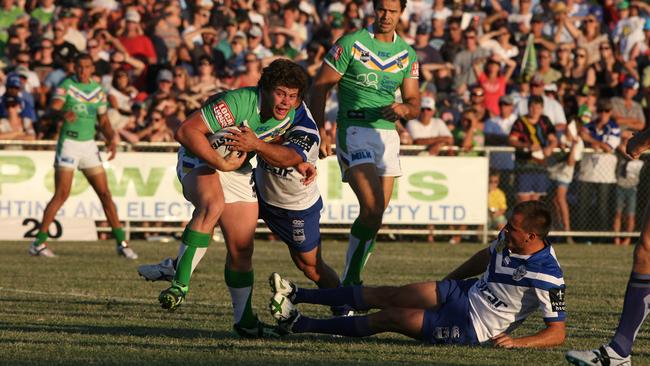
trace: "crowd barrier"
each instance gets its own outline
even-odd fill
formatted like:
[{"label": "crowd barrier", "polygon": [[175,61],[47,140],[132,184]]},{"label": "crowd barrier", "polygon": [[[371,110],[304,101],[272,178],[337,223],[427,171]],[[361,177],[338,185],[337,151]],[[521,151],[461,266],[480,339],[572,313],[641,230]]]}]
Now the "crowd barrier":
[{"label": "crowd barrier", "polygon": [[[499,173],[501,187],[511,208],[517,200],[517,171],[514,164],[514,149],[507,147],[485,147],[466,153],[454,148],[444,151],[442,156],[429,156],[421,146],[402,146],[402,162],[403,176],[397,180],[391,202],[385,214],[381,234],[421,240],[423,236],[440,241],[454,235],[474,236],[468,240],[486,242],[496,231],[488,225],[488,177],[490,169]],[[182,197],[175,171],[177,143],[138,143],[120,144],[116,159],[105,163],[110,186],[121,218],[129,235],[179,233],[190,216],[192,208]],[[618,203],[622,200],[635,206],[622,208],[623,232],[628,227],[625,221],[633,216],[640,218],[647,201],[649,175],[647,165],[626,167],[612,154],[603,154],[586,149],[583,160],[577,166],[573,181],[568,187],[567,201],[571,211],[571,230],[565,230],[556,218],[551,235],[561,241],[567,237],[582,238],[586,241],[612,241],[614,237],[638,236],[639,218],[630,232],[614,233],[613,228]],[[53,151],[56,145],[55,141],[0,141],[0,220],[13,223],[40,220],[43,210],[53,191]],[[350,225],[358,213],[358,204],[348,185],[341,183],[338,165],[334,157],[319,161],[318,183],[324,203],[321,221],[323,235],[339,235],[347,233]],[[96,221],[100,232],[110,231],[102,223],[104,216],[100,204],[82,174],[77,172],[70,197],[58,215],[57,219]],[[613,178],[623,168],[627,173],[640,175],[636,189],[620,190]],[[554,186],[549,186],[548,193],[543,199],[553,208]],[[18,230],[17,235],[29,236],[31,229],[28,225]],[[553,161],[561,162],[565,152],[557,149]],[[264,224],[260,222],[259,233],[269,232]],[[583,174],[587,169],[592,169],[591,174]],[[648,161],[645,154],[640,161]]]}]

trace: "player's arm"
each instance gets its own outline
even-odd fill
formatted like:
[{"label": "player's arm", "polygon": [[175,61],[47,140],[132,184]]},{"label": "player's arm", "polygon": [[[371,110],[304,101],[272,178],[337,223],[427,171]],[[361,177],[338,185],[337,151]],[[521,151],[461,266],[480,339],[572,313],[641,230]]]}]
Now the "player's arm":
[{"label": "player's arm", "polygon": [[204,161],[210,166],[221,171],[230,171],[235,170],[241,166],[246,158],[246,154],[229,154],[227,158],[224,158],[214,151],[210,145],[206,135],[213,132],[209,129],[200,111],[196,111],[185,120],[176,131],[174,137],[177,141],[193,154]]},{"label": "player's arm", "polygon": [[57,88],[50,104],[49,111],[48,109],[47,114],[51,120],[59,122],[64,120],[68,122],[73,123],[76,118],[76,114],[72,111],[68,111],[64,112],[63,109],[65,102],[67,91],[66,87],[64,85]]},{"label": "player's arm", "polygon": [[325,128],[325,109],[328,93],[341,79],[342,75],[327,63],[323,63],[319,73],[318,73],[309,93],[309,108],[318,127],[319,133],[321,140],[320,153],[320,157],[324,158],[332,154],[331,143],[329,136]]},{"label": "player's arm", "polygon": [[116,154],[116,150],[117,140],[109,119],[104,107],[104,110],[98,116],[99,128],[103,135],[105,139],[105,141],[109,155],[108,160],[112,160]]},{"label": "player's arm", "polygon": [[400,119],[414,119],[418,117],[420,110],[420,96],[418,80],[417,78],[404,78],[401,89],[403,103],[395,103],[385,108],[382,112],[384,119],[391,121],[396,121]]},{"label": "player's arm", "polygon": [[447,275],[444,279],[459,280],[477,276],[485,272],[490,260],[490,251],[489,247],[479,251],[458,267]]},{"label": "player's arm", "polygon": [[492,338],[492,341],[495,347],[508,348],[544,348],[558,346],[565,342],[566,334],[566,330],[565,321],[557,321],[553,322],[545,322],[546,328],[533,335],[517,338],[513,338],[505,333],[502,333]]}]

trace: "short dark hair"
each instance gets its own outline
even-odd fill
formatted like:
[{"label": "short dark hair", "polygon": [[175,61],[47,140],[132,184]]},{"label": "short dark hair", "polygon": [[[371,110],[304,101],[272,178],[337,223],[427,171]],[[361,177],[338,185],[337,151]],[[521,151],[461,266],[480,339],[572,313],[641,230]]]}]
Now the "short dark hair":
[{"label": "short dark hair", "polygon": [[79,64],[82,60],[88,60],[92,63],[94,63],[91,56],[89,54],[85,53],[78,53],[75,59],[75,64]]},{"label": "short dark hair", "polygon": [[552,218],[550,211],[546,205],[540,201],[532,200],[522,202],[515,205],[512,212],[512,215],[519,214],[523,216],[523,223],[522,228],[528,232],[533,232],[543,239],[547,236],[551,228]]},{"label": "short dark hair", "polygon": [[308,87],[309,81],[308,75],[303,67],[292,61],[285,59],[277,59],[268,66],[263,69],[258,85],[261,89],[267,92],[271,92],[275,87],[282,86],[290,88],[297,88],[300,98],[303,99]]},{"label": "short dark hair", "polygon": [[543,106],[544,105],[544,101],[542,96],[537,95],[533,95],[528,98],[528,103],[529,105],[534,104],[539,104]]},{"label": "short dark hair", "polygon": [[[406,8],[407,0],[400,0],[400,6],[402,11]],[[379,1],[381,0],[373,0],[373,8],[376,9]]]}]

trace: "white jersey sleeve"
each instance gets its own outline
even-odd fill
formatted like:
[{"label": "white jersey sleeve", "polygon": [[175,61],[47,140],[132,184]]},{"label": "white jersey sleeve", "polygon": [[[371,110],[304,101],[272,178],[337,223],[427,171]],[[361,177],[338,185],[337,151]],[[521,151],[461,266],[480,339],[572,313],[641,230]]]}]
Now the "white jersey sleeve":
[{"label": "white jersey sleeve", "polygon": [[[303,177],[294,167],[288,168],[279,168],[271,166],[258,155],[258,163],[255,172],[256,187],[258,196],[268,204],[289,210],[304,210],[314,205],[320,199],[320,193],[315,182],[305,186],[302,181]],[[317,127],[309,110],[304,103],[296,111],[294,123],[290,129],[285,133],[283,145],[294,150],[302,157],[303,161],[316,165],[318,158],[320,139]]]}]

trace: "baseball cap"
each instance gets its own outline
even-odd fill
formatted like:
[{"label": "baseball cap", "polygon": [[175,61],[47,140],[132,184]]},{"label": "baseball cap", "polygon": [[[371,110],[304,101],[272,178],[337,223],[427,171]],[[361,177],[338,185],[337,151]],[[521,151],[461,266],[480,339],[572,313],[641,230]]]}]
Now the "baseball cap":
[{"label": "baseball cap", "polygon": [[535,75],[530,81],[530,84],[536,86],[541,86],[545,85],[543,78],[542,79],[539,75]]},{"label": "baseball cap", "polygon": [[22,86],[22,84],[20,78],[17,74],[13,74],[9,75],[6,81],[6,87],[9,88],[13,87],[16,88],[21,88]]},{"label": "baseball cap", "polygon": [[20,97],[11,95],[7,95],[4,97],[4,101],[6,105],[13,104],[20,104],[21,102],[21,101]]},{"label": "baseball cap", "polygon": [[554,83],[549,83],[544,86],[544,91],[547,92],[557,92],[558,90],[557,85]]},{"label": "baseball cap", "polygon": [[639,84],[637,80],[633,77],[629,76],[623,81],[622,87],[628,89],[639,89]]},{"label": "baseball cap", "polygon": [[513,98],[511,96],[507,95],[504,95],[499,98],[499,104],[503,104],[512,105],[514,104]]},{"label": "baseball cap", "polygon": [[258,26],[254,26],[250,28],[248,32],[248,35],[252,37],[257,38],[262,36],[262,31],[260,27]]},{"label": "baseball cap", "polygon": [[171,71],[166,69],[163,69],[158,72],[157,79],[158,83],[160,81],[170,81],[170,83],[173,79],[173,75]]},{"label": "baseball cap", "polygon": [[314,8],[310,3],[303,1],[301,1],[298,5],[299,10],[304,13],[309,15],[313,14],[314,10]]},{"label": "baseball cap", "polygon": [[628,1],[626,0],[622,0],[617,4],[617,8],[620,10],[624,10],[629,8],[630,5]]},{"label": "baseball cap", "polygon": [[554,13],[559,13],[566,12],[567,10],[566,4],[564,2],[560,1],[557,1],[552,7],[553,14]]},{"label": "baseball cap", "polygon": [[435,101],[433,98],[426,96],[421,98],[421,107],[419,108],[423,109],[427,108],[433,110],[435,110]]},{"label": "baseball cap", "polygon": [[141,17],[139,13],[135,10],[131,9],[126,12],[125,18],[127,22],[134,22],[138,23],[141,21]]},{"label": "baseball cap", "polygon": [[544,16],[545,15],[537,13],[539,14],[534,14],[531,19],[531,23],[542,22],[544,22]]}]

